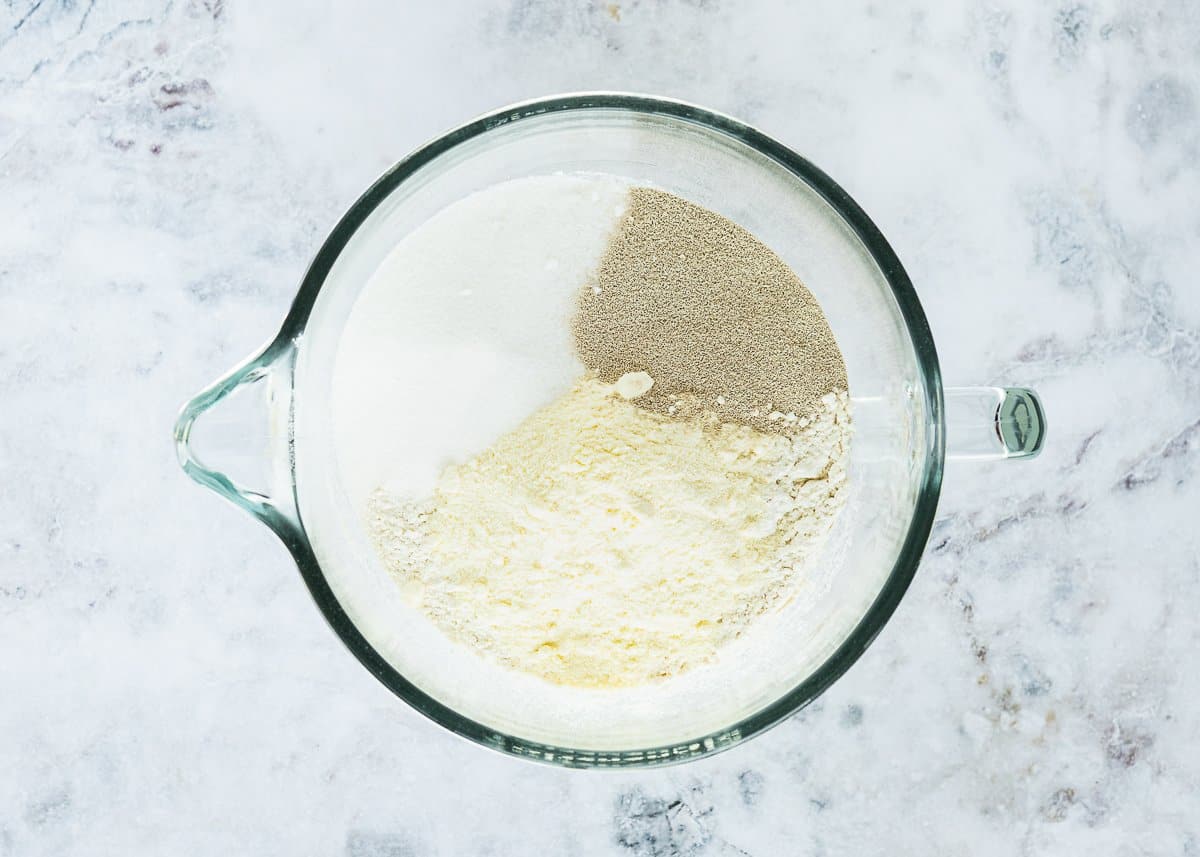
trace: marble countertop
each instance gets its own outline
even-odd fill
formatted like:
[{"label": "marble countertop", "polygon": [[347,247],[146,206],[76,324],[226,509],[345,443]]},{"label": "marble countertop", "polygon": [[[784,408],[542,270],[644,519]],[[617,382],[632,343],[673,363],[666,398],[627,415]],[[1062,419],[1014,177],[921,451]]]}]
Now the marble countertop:
[{"label": "marble countertop", "polygon": [[[206,0],[8,0],[0,6],[0,855],[116,854],[573,855],[923,855],[1200,854],[1200,535],[1200,286],[1200,8],[1187,0],[789,3],[682,0],[561,3],[526,0],[414,4]],[[908,267],[929,315],[948,383],[1014,383],[1038,388],[1052,422],[1047,449],[1036,461],[950,465],[937,524],[912,590],[867,655],[817,703],[766,735],[707,761],[649,772],[568,772],[512,760],[452,737],[398,702],[349,656],[318,615],[286,552],[264,528],[181,475],[168,437],[178,404],[272,334],[312,253],[343,210],[380,171],[440,130],[501,104],[549,92],[600,88],[651,91],[703,103],[755,123],[823,166],[869,210]]]}]

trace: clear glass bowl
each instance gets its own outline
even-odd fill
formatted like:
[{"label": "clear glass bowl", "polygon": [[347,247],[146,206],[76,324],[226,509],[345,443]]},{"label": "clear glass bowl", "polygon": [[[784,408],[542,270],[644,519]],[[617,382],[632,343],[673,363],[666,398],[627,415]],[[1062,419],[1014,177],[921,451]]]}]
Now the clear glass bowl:
[{"label": "clear glass bowl", "polygon": [[[893,251],[859,206],[823,172],[779,143],[738,121],[688,104],[640,95],[602,93],[558,96],[513,106],[475,120],[422,147],[387,172],[349,210],[320,249],[278,334],[262,350],[185,404],[174,433],[184,471],[256,516],[284,540],[325,619],[360,662],[396,695],[452,732],[507,753],[565,766],[639,766],[693,759],[734,745],[763,731],[812,701],[856,661],[891,615],[916,571],[938,504],[948,424],[953,454],[965,457],[1029,457],[1041,448],[1045,422],[1036,396],[1026,389],[985,387],[943,390],[934,345],[914,289]],[[401,238],[445,206],[502,180],[561,172],[605,173],[658,186],[721,213],[750,230],[790,264],[824,308],[846,360],[854,421],[847,500],[804,599],[797,599],[720,655],[716,663],[643,690],[562,692],[526,676],[486,664],[444,638],[403,600],[366,541],[358,513],[345,500],[331,440],[330,383],[339,337],[355,299],[384,257]],[[221,460],[220,471],[200,462]]]}]

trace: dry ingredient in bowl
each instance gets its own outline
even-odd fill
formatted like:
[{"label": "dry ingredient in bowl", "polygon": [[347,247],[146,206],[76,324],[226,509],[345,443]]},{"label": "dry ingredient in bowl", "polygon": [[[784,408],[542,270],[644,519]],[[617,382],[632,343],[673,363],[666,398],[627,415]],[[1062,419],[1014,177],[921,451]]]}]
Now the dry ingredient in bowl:
[{"label": "dry ingredient in bowl", "polygon": [[431,494],[412,496],[383,484],[367,499],[366,522],[381,558],[413,602],[446,634],[494,660],[558,684],[586,687],[629,687],[668,678],[711,659],[771,608],[797,595],[843,503],[850,429],[845,365],[820,307],[789,267],[750,233],[715,213],[653,188],[633,187],[614,210],[612,231],[591,275],[578,285],[569,333],[584,373],[572,389],[466,460],[444,467]]},{"label": "dry ingredient in bowl", "polygon": [[575,346],[586,367],[603,380],[611,382],[630,370],[645,370],[656,380],[654,388],[641,403],[661,413],[677,413],[681,397],[690,394],[720,417],[771,432],[784,431],[801,416],[816,410],[826,392],[848,389],[843,358],[819,304],[787,264],[749,232],[720,215],[662,190],[635,186],[629,190],[629,203],[588,286],[580,290],[573,330]]},{"label": "dry ingredient in bowl", "polygon": [[627,686],[667,677],[703,661],[788,594],[795,575],[830,526],[841,504],[848,422],[845,394],[827,393],[814,417],[794,435],[762,432],[712,417],[678,420],[649,411],[622,397],[622,387],[588,379],[473,459],[446,470],[432,499],[419,504],[378,491],[370,503],[370,524],[377,544],[392,572],[419,597],[421,608],[446,632],[511,665],[557,683],[581,686]]}]

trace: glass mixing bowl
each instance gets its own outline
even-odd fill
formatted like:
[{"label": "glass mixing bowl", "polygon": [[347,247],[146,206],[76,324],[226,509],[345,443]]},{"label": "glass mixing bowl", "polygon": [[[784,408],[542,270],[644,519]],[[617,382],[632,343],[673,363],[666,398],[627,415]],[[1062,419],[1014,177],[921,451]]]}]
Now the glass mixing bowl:
[{"label": "glass mixing bowl", "polygon": [[[452,130],[395,165],[354,204],[319,250],[279,333],[263,349],[185,404],[174,431],[179,457],[188,475],[250,512],[274,531],[291,552],[322,614],[357,659],[398,697],[454,733],[507,753],[565,766],[643,766],[692,759],[733,746],[765,730],[813,700],[856,661],[892,614],[914,574],[934,518],[946,454],[965,457],[1029,457],[1039,452],[1045,424],[1037,397],[1026,389],[986,387],[943,390],[930,330],[911,283],[889,245],[858,205],[822,171],[773,139],[731,118],[688,104],[638,95],[603,93],[558,96],[508,107]],[[500,181],[561,172],[610,174],[657,186],[714,210],[747,228],[790,264],[823,307],[846,361],[855,432],[850,451],[848,500],[824,549],[806,598],[796,599],[724,650],[715,662],[651,687],[611,690],[563,690],[491,664],[450,642],[407,603],[371,550],[358,514],[345,500],[331,438],[330,384],[339,337],[358,293],[398,241],[443,207]],[[414,390],[412,419],[433,406]],[[521,342],[523,330],[497,331],[503,342]],[[450,327],[438,333],[449,341],[466,335]]]}]

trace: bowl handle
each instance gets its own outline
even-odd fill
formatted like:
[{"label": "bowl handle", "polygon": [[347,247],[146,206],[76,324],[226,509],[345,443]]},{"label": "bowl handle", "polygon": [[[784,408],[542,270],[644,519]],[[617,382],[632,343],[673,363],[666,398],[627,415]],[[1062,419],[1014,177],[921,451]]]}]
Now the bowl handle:
[{"label": "bowl handle", "polygon": [[[304,535],[295,508],[291,462],[292,386],[297,346],[293,338],[279,337],[189,400],[181,409],[173,431],[179,462],[187,475],[262,520],[290,546]],[[246,471],[253,471],[261,487],[251,488],[204,462],[213,459],[228,462]]]},{"label": "bowl handle", "polygon": [[1037,455],[1042,448],[1046,430],[1046,421],[1039,397],[1031,389],[1019,387],[952,387],[944,391],[944,409],[946,429],[946,458],[951,459],[986,459],[1029,458]]}]

